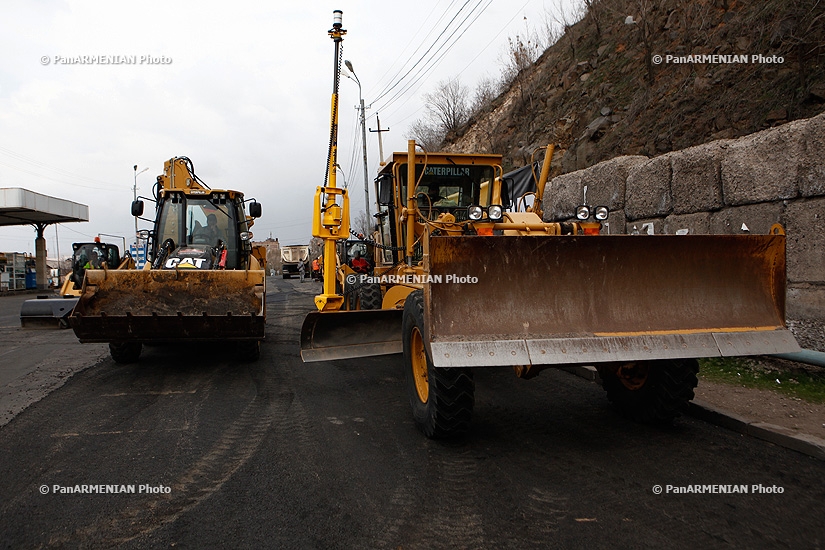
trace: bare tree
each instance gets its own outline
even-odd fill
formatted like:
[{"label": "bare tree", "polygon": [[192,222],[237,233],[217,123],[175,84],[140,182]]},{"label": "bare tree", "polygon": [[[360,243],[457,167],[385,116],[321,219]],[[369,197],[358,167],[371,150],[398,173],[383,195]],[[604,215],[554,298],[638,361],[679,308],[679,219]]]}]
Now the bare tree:
[{"label": "bare tree", "polygon": [[424,118],[416,120],[408,130],[408,137],[416,140],[427,150],[434,151],[439,150],[448,132],[454,131],[467,122],[470,112],[468,101],[469,92],[466,86],[462,85],[457,77],[449,80],[439,82],[435,91],[424,95],[426,114]]},{"label": "bare tree", "polygon": [[358,214],[353,221],[352,230],[361,235],[368,237],[372,235],[374,228],[374,222],[367,217],[366,212],[362,210]]},{"label": "bare tree", "polygon": [[499,85],[493,78],[485,77],[480,80],[476,88],[474,97],[470,108],[470,112],[473,116],[478,113],[491,104],[493,100],[497,97],[501,90]]},{"label": "bare tree", "polygon": [[436,124],[426,118],[422,118],[417,120],[409,127],[405,136],[408,139],[413,139],[427,151],[438,151],[441,147],[447,134],[439,128]]},{"label": "bare tree", "polygon": [[431,118],[437,121],[442,129],[446,132],[454,131],[467,121],[469,115],[468,100],[469,92],[466,86],[462,85],[458,77],[438,82],[435,92],[424,94],[426,108]]}]

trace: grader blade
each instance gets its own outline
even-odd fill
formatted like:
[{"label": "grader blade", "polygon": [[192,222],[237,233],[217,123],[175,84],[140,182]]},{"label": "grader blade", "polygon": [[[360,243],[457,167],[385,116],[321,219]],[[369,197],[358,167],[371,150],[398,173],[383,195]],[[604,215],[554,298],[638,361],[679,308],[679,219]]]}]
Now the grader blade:
[{"label": "grader blade", "polygon": [[150,341],[263,340],[265,321],[264,271],[217,270],[87,270],[80,300],[68,320],[81,342]]},{"label": "grader blade", "polygon": [[428,259],[433,282],[425,287],[427,328],[433,364],[442,367],[575,364],[617,361],[786,353],[800,348],[784,324],[785,292],[785,235],[699,236],[615,236],[470,236],[430,238]]},{"label": "grader blade", "polygon": [[401,326],[402,310],[370,310],[327,312],[310,312],[303,322],[301,337],[301,355],[304,362],[312,362],[402,353],[402,339]]}]

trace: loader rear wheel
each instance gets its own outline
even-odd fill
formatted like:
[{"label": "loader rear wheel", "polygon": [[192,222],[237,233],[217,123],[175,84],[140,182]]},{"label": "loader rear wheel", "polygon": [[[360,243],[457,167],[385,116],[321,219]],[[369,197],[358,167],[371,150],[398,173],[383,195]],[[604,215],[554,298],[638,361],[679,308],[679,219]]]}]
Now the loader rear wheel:
[{"label": "loader rear wheel", "polygon": [[677,359],[640,362],[624,364],[618,367],[600,366],[598,370],[609,399],[622,414],[637,421],[654,424],[665,425],[669,423],[687,408],[689,402],[694,396],[694,389],[697,385],[698,362],[694,359]]},{"label": "loader rear wheel", "polygon": [[402,321],[403,350],[406,385],[416,426],[429,438],[434,439],[460,435],[468,429],[474,404],[474,382],[470,369],[434,367],[427,353],[424,338],[423,292],[417,289],[406,298]]},{"label": "loader rear wheel", "polygon": [[142,349],[142,342],[110,342],[109,344],[110,354],[114,361],[120,364],[127,364],[137,362],[140,356]]}]

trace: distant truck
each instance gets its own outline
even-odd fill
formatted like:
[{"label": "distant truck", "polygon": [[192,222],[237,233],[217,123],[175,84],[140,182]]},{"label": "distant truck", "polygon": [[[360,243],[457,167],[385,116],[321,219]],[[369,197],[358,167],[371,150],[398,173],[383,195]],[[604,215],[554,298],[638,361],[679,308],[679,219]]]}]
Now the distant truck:
[{"label": "distant truck", "polygon": [[[307,264],[309,256],[309,247],[306,245],[290,245],[281,248],[282,274],[284,279],[289,279],[292,275],[299,276],[299,271],[298,267],[300,260]],[[311,269],[309,265],[306,266],[306,273],[309,274]]]}]

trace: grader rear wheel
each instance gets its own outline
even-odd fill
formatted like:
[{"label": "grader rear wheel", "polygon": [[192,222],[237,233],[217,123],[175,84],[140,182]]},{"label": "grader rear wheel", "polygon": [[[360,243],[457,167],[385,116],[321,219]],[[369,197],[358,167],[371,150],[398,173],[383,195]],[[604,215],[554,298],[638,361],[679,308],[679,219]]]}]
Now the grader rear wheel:
[{"label": "grader rear wheel", "polygon": [[474,403],[474,383],[470,369],[452,368],[435,368],[426,350],[424,339],[423,291],[417,290],[410,294],[406,299],[402,320],[403,351],[406,385],[416,426],[430,439],[458,436],[469,428]]},{"label": "grader rear wheel", "polygon": [[627,363],[617,366],[602,365],[598,370],[609,399],[622,414],[635,420],[647,423],[664,425],[668,424],[687,408],[689,402],[694,396],[694,389],[697,384],[698,362],[694,359],[676,359]]}]

